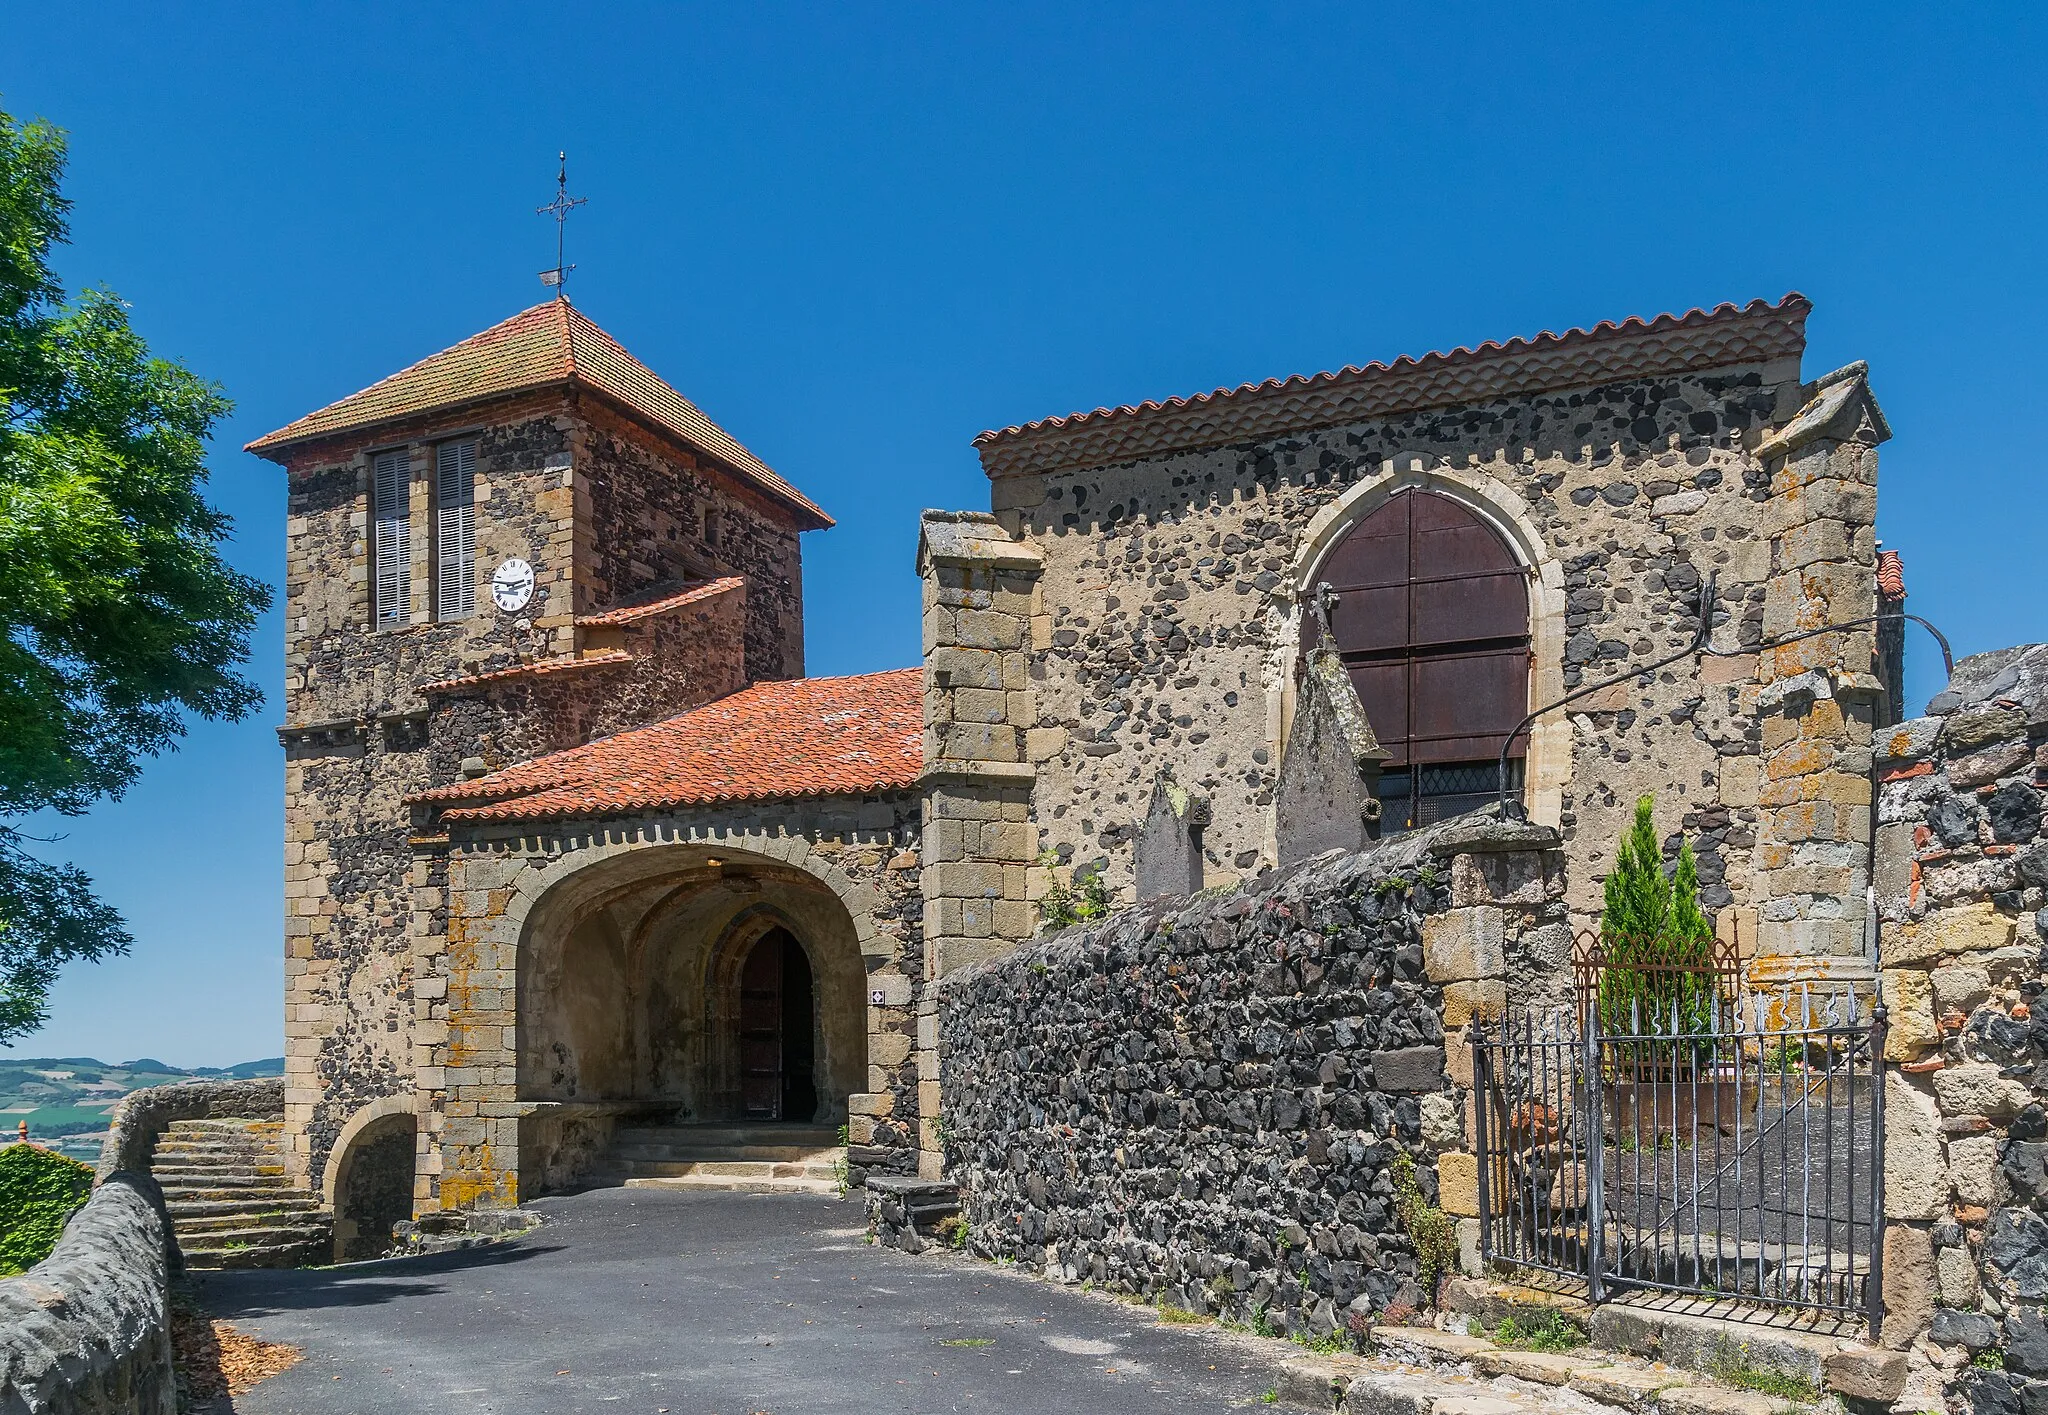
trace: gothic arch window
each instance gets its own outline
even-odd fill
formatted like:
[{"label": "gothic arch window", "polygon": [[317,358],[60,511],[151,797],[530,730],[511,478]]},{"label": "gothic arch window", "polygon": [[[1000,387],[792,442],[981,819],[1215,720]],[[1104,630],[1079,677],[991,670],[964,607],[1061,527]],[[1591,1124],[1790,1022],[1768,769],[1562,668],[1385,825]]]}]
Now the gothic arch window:
[{"label": "gothic arch window", "polygon": [[[1331,635],[1381,742],[1390,752],[1381,789],[1388,829],[1410,829],[1482,806],[1495,797],[1497,754],[1529,707],[1530,617],[1528,573],[1494,528],[1458,500],[1418,488],[1398,494],[1355,524],[1330,550],[1311,584],[1332,586]],[[1525,735],[1510,752],[1511,786],[1519,790]],[[1304,647],[1314,647],[1322,632],[1311,615],[1305,622]]]}]

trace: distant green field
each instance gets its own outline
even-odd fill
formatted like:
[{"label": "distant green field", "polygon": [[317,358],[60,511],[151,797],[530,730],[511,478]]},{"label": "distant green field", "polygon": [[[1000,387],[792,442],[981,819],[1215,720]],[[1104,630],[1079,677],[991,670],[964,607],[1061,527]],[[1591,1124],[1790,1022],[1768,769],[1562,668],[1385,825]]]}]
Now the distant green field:
[{"label": "distant green field", "polygon": [[[45,1140],[102,1130],[107,1126],[112,1105],[125,1093],[167,1083],[206,1078],[242,1078],[282,1074],[282,1057],[256,1061],[229,1068],[179,1069],[149,1058],[110,1064],[91,1058],[39,1058],[0,1056],[0,1109],[34,1108],[14,1114],[0,1114],[0,1139],[10,1137],[24,1118],[29,1123],[31,1138]],[[118,1092],[90,1089],[104,1084],[120,1088]],[[84,1102],[108,1101],[106,1108]]]},{"label": "distant green field", "polygon": [[25,1115],[19,1114],[0,1116],[0,1125],[10,1130],[26,1118],[34,1136],[45,1137],[104,1129],[108,1123],[108,1110],[71,1106],[45,1106]]}]

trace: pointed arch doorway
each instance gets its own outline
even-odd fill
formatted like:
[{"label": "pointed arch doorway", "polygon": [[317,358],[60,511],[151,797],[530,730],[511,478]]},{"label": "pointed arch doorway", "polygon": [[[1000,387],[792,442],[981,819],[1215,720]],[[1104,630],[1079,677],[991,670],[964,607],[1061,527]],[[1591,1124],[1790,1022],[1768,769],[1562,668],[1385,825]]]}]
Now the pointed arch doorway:
[{"label": "pointed arch doorway", "polygon": [[816,1021],[814,981],[808,957],[795,935],[777,925],[753,943],[741,968],[738,1028],[742,1117],[751,1120],[810,1122],[817,1109],[814,1036]]},{"label": "pointed arch doorway", "polygon": [[[1327,552],[1311,582],[1332,588],[1331,635],[1382,745],[1392,753],[1380,782],[1388,830],[1410,830],[1482,806],[1495,798],[1498,754],[1530,705],[1531,646],[1530,573],[1498,531],[1464,503],[1438,491],[1416,488],[1398,492],[1353,525]],[[1526,732],[1509,749],[1510,791],[1520,793]],[[1304,625],[1304,650],[1321,641],[1313,620]]]}]

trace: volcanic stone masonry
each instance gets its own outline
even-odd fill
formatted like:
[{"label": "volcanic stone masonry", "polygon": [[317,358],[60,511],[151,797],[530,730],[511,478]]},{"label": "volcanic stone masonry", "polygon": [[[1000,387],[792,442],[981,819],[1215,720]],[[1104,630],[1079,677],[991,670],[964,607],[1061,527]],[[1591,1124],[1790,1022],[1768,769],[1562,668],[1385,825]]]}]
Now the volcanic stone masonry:
[{"label": "volcanic stone masonry", "polygon": [[1941,1382],[1960,1387],[1976,1412],[2021,1412],[2048,1406],[2048,1010],[2048,867],[2041,790],[2048,781],[2048,644],[1966,658],[1925,716],[1881,734],[1877,750],[1881,785],[1877,883],[1882,917],[1882,978],[1890,1015],[1888,1054],[1896,1063],[1886,1106],[1885,1340],[1914,1352],[1919,1394],[1936,1400]]},{"label": "volcanic stone masonry", "polygon": [[[1029,836],[969,842],[965,874],[931,882],[933,959],[979,956],[1029,937],[1029,912],[953,902],[1034,899],[1078,866],[1100,864],[1115,894],[1130,898],[1131,843],[1161,773],[1212,803],[1204,838],[1208,884],[1249,878],[1277,861],[1272,800],[1296,690],[1304,607],[1333,548],[1358,521],[1403,491],[1433,492],[1457,502],[1495,530],[1529,577],[1531,706],[1680,648],[1695,636],[1704,582],[1716,576],[1715,654],[1617,685],[1538,722],[1531,733],[1525,796],[1533,819],[1558,829],[1573,863],[1570,908],[1581,927],[1595,919],[1606,862],[1640,793],[1657,795],[1659,830],[1696,841],[1706,906],[1777,976],[1868,978],[1869,740],[1888,713],[1867,629],[1758,655],[1765,639],[1874,613],[1876,447],[1889,434],[1858,365],[1803,383],[1805,299],[1612,326],[1010,428],[979,438],[993,513],[928,513],[925,524],[931,763],[990,803],[1029,801]],[[955,657],[1002,655],[1008,677],[966,690]]]},{"label": "volcanic stone masonry", "polygon": [[1422,1306],[1414,1244],[1395,1217],[1392,1160],[1412,1155],[1421,1192],[1458,1218],[1465,1261],[1476,1265],[1476,1169],[1469,1137],[1470,1049],[1455,1035],[1478,1008],[1503,1004],[1509,976],[1531,998],[1562,989],[1570,973],[1562,858],[1550,829],[1464,818],[1361,854],[1328,854],[1236,889],[1156,902],[953,973],[937,990],[946,1173],[961,1185],[970,1251],[1054,1276],[1244,1321],[1258,1308],[1281,1330],[1326,1333],[1399,1300]]}]

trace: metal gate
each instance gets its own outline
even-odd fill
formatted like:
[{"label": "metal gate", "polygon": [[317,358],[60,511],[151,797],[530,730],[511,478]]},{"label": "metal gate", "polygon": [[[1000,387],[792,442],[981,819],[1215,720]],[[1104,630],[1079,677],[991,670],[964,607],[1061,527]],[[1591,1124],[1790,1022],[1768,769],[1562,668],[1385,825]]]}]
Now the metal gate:
[{"label": "metal gate", "polygon": [[1866,1316],[1875,1338],[1879,1321],[1885,1009],[1847,985],[1745,988],[1731,950],[1704,969],[1657,969],[1650,985],[1617,989],[1596,948],[1581,948],[1578,997],[1554,1009],[1513,1009],[1471,1027],[1483,1258],[1584,1279],[1596,1302],[1624,1289],[1645,1289]]}]

